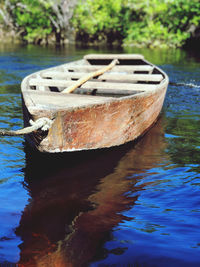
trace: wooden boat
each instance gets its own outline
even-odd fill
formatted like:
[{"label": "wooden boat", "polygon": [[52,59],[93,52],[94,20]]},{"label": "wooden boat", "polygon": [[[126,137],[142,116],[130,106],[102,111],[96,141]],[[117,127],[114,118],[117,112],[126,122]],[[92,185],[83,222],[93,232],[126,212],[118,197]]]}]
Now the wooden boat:
[{"label": "wooden boat", "polygon": [[[42,117],[47,117],[53,121],[51,128],[47,131],[38,130],[26,136],[27,141],[34,147],[43,152],[54,152],[77,151],[110,147],[120,145],[133,140],[145,133],[157,119],[162,107],[168,84],[168,78],[166,74],[156,66],[146,61],[142,55],[134,54],[91,54],[85,56],[80,60],[37,72],[26,77],[22,82],[21,89],[23,102],[24,124],[28,127],[30,119],[35,121]],[[91,72],[98,70],[111,63],[115,59],[119,60],[119,64],[103,74],[91,79],[80,86],[71,93],[61,93],[64,89],[74,85],[80,78]]]}]

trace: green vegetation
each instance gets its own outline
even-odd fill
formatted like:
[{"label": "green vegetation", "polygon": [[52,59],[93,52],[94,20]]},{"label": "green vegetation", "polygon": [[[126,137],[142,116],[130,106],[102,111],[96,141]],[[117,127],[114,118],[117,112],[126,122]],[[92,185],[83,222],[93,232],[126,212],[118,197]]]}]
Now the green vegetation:
[{"label": "green vegetation", "polygon": [[76,3],[76,0],[15,0],[5,0],[7,1],[0,0],[0,20],[4,20],[4,25],[6,26],[10,25],[10,28],[14,30],[20,36],[23,41],[30,43],[35,43],[39,44],[42,42],[48,42],[49,37],[52,38],[53,34],[57,43],[61,43],[66,38],[66,34],[70,28],[70,24],[69,22],[72,16],[74,7]]},{"label": "green vegetation", "polygon": [[[18,5],[18,1],[14,0],[12,2],[13,6],[14,4],[13,14],[14,22],[20,32],[22,38],[27,41],[30,42],[34,42],[38,43],[52,32],[52,28],[51,23],[48,17],[49,16],[48,14],[49,4],[40,3],[40,1],[36,0],[28,0],[30,1],[25,0],[21,1],[21,5]],[[43,14],[41,17],[41,13]]]},{"label": "green vegetation", "polygon": [[83,38],[89,41],[107,40],[107,42],[116,41],[120,41],[125,45],[148,46],[152,47],[157,46],[171,46],[178,47],[182,46],[191,35],[200,26],[200,4],[199,0],[117,0],[114,1],[110,0],[87,0],[85,1],[81,0],[75,11],[73,18],[73,24],[76,30],[78,40]]},{"label": "green vegetation", "polygon": [[121,40],[125,37],[124,26],[128,21],[127,12],[128,14],[128,8],[124,4],[125,0],[118,0],[114,1],[110,0],[94,0],[96,1],[90,0],[85,1],[80,1],[75,10],[74,15],[72,21],[74,27],[75,27],[77,39],[79,40],[92,41],[101,41],[105,40],[110,43],[117,40]]},{"label": "green vegetation", "polygon": [[200,27],[200,0],[102,0],[19,0],[5,0],[7,1],[0,0],[0,22],[14,29],[21,37],[25,41],[32,43],[48,42],[49,38],[53,36],[57,43],[63,42],[68,36],[69,29],[73,27],[75,32],[76,40],[86,43],[98,43],[102,42],[128,45],[154,47],[181,47],[190,38],[195,36]]}]

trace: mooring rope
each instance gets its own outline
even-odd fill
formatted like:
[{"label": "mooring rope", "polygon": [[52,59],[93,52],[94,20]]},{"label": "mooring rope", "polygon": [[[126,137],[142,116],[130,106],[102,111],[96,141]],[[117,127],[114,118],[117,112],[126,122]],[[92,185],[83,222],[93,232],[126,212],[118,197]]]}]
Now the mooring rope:
[{"label": "mooring rope", "polygon": [[41,128],[42,131],[46,131],[49,130],[53,122],[54,121],[48,118],[44,117],[39,119],[35,121],[30,120],[29,122],[31,126],[26,127],[22,129],[14,131],[15,130],[10,130],[0,129],[0,135],[3,136],[15,136],[29,134]]}]

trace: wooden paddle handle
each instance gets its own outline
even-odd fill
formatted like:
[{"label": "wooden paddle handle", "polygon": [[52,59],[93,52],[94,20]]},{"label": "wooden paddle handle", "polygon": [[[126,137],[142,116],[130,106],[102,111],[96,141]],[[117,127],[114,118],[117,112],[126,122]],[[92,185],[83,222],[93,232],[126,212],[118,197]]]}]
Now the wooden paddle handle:
[{"label": "wooden paddle handle", "polygon": [[119,64],[119,61],[116,59],[114,59],[110,64],[94,72],[87,74],[78,80],[72,85],[66,88],[61,92],[64,93],[70,93],[72,92],[86,82],[90,79],[91,79],[100,75],[101,75],[107,71],[111,69],[117,64]]}]

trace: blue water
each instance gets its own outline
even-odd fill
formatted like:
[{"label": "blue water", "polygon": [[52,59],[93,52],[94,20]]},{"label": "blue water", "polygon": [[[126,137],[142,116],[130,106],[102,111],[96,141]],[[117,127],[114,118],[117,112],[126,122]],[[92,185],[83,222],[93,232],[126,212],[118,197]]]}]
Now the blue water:
[{"label": "blue water", "polygon": [[[200,54],[179,50],[144,50],[130,48],[123,51],[129,53],[143,53],[148,60],[158,65],[169,75],[170,83],[161,116],[155,126],[140,140],[120,147],[101,151],[50,156],[34,152],[26,145],[23,137],[0,137],[0,266],[6,266],[9,262],[13,266],[83,266],[143,266],[147,267],[174,266],[200,266],[200,164]],[[23,77],[35,71],[79,58],[86,53],[95,52],[123,52],[109,49],[92,49],[69,47],[64,48],[0,45],[0,128],[17,129],[23,126],[21,106],[20,83]]]}]

